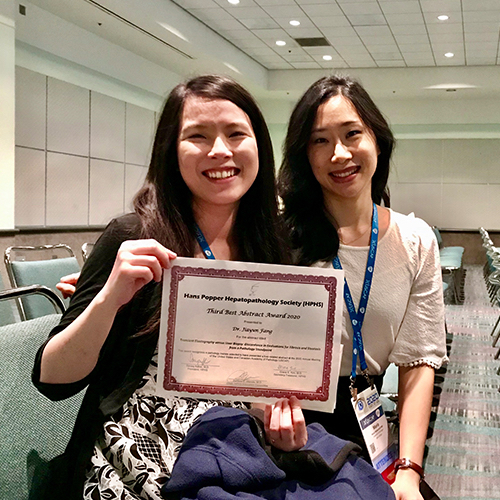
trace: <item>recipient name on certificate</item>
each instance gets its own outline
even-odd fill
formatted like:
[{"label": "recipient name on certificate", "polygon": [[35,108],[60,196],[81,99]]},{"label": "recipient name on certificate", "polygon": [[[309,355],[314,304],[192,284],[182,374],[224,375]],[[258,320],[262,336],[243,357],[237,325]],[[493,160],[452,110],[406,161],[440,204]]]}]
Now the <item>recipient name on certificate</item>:
[{"label": "recipient name on certificate", "polygon": [[187,258],[176,258],[172,268],[164,272],[159,349],[158,393],[166,396],[177,395],[191,397],[246,401],[274,402],[277,398],[295,395],[300,399],[303,408],[333,411],[340,364],[340,332],[342,313],[343,272],[338,270]]}]

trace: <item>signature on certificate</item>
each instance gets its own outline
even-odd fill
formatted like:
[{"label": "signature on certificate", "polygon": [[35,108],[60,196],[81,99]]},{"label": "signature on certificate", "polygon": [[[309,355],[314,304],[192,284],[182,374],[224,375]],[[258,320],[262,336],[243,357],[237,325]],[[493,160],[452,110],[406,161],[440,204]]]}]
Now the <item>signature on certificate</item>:
[{"label": "signature on certificate", "polygon": [[190,357],[186,364],[190,368],[207,369],[211,363],[211,359],[207,357],[200,358],[196,358],[192,353],[190,353]]},{"label": "signature on certificate", "polygon": [[233,385],[242,386],[240,385],[249,386],[256,386],[260,387],[267,386],[267,382],[263,379],[257,376],[251,376],[247,371],[239,370],[232,373],[227,379],[227,385]]}]

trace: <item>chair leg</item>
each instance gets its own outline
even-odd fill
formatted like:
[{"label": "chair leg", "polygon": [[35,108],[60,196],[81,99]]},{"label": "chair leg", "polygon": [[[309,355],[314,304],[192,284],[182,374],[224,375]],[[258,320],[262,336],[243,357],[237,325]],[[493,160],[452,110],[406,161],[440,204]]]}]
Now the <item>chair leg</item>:
[{"label": "chair leg", "polygon": [[491,332],[490,336],[493,336],[500,322],[500,314],[499,317],[498,317],[494,326]]}]

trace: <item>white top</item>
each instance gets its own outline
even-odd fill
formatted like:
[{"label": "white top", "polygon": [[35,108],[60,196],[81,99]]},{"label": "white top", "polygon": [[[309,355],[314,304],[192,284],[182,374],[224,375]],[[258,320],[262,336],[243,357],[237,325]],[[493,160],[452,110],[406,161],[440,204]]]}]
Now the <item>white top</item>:
[{"label": "white top", "polygon": [[[432,229],[423,220],[410,216],[406,216],[390,210],[390,223],[386,234],[379,240],[372,285],[362,330],[366,361],[371,375],[381,374],[391,362],[399,366],[415,366],[423,364],[438,368],[447,360],[442,282],[438,245]],[[357,311],[364,277],[369,247],[354,247],[341,244],[338,255]],[[351,375],[353,332],[348,311],[344,304],[341,342],[344,346],[340,375],[344,376]],[[332,262],[317,262],[314,267],[332,268]]]}]

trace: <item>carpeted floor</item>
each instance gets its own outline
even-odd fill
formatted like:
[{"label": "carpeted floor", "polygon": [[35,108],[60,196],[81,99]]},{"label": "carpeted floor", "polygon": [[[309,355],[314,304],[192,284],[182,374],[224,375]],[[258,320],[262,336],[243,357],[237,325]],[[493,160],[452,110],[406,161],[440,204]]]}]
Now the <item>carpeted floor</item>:
[{"label": "carpeted floor", "polygon": [[500,378],[496,373],[500,361],[493,359],[497,349],[492,347],[490,333],[500,311],[499,307],[491,308],[487,295],[481,266],[472,266],[467,269],[465,285],[465,301],[463,305],[445,306],[449,337],[450,360],[445,373],[437,376],[441,387],[432,433],[428,441],[429,448],[426,463],[427,480],[443,500],[469,500],[500,499],[500,394],[498,390]]}]

